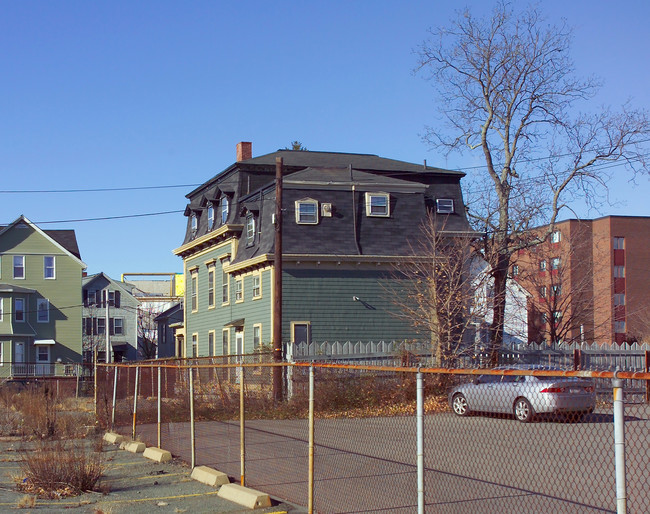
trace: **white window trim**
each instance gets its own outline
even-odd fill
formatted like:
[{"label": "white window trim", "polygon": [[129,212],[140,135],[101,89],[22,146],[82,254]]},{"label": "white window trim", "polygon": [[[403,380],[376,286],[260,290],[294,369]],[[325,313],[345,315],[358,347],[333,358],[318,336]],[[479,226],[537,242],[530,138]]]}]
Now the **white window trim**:
[{"label": "white window trim", "polygon": [[295,326],[298,325],[306,325],[307,327],[308,339],[307,343],[310,343],[312,338],[311,325],[311,321],[294,321],[290,322],[290,331],[291,329],[290,335],[293,343],[294,341],[295,343]]},{"label": "white window trim", "polygon": [[[240,278],[235,278],[235,303],[240,303],[244,301],[244,282],[243,277],[238,277]],[[239,291],[238,292],[238,288],[239,284],[241,287]]]},{"label": "white window trim", "polygon": [[455,204],[454,199],[450,198],[440,198],[436,200],[436,212],[442,214],[451,214],[455,212]]},{"label": "white window trim", "polygon": [[[222,267],[221,271],[222,276],[221,287],[221,300],[222,298],[221,306],[230,305],[230,274],[224,271],[224,268],[228,266],[230,262],[229,258],[226,258],[221,261],[222,263]],[[226,292],[226,298],[224,301],[224,292]],[[225,281],[223,280],[225,276]]]},{"label": "white window trim", "polygon": [[190,273],[190,306],[191,312],[196,312],[199,310],[198,287],[198,273],[195,271]]},{"label": "white window trim", "polygon": [[[319,223],[319,205],[317,200],[309,198],[304,199],[295,201],[295,220],[297,224],[315,225]],[[315,219],[310,221],[304,220],[301,219],[301,208],[303,205],[305,206],[309,205],[314,207],[314,215]]]},{"label": "white window trim", "polygon": [[248,246],[254,244],[255,238],[255,234],[256,226],[254,214],[250,212],[246,216],[245,221],[245,225],[246,245]]},{"label": "white window trim", "polygon": [[[365,198],[366,216],[371,217],[390,217],[390,196],[388,193],[380,192],[365,192]],[[381,198],[385,199],[386,204],[385,208],[385,212],[372,212],[372,198]]]},{"label": "white window trim", "polygon": [[199,356],[199,337],[198,333],[192,333],[191,338],[191,358],[194,358]]},{"label": "white window trim", "polygon": [[[254,273],[252,276],[252,295],[253,299],[257,300],[262,298],[262,277],[261,273]],[[258,286],[257,288],[255,286],[255,282],[256,278],[258,281]],[[258,295],[255,294],[257,289]]]},{"label": "white window trim", "polygon": [[[50,319],[50,313],[49,315],[50,305],[49,300],[44,298],[38,298],[37,301],[37,323],[49,323]],[[46,312],[47,316],[47,319],[43,320],[40,319],[40,317],[41,311],[40,306],[44,304],[48,305],[47,306]]]},{"label": "white window trim", "polygon": [[[0,322],[4,321],[3,320],[4,312],[4,298],[0,298]],[[0,359],[0,363],[2,360],[3,359]]]},{"label": "white window trim", "polygon": [[[208,355],[212,357],[216,355],[216,332],[215,330],[211,330],[209,331],[208,332]],[[210,342],[211,337],[212,339],[212,345]]]},{"label": "white window trim", "polygon": [[[230,353],[230,329],[228,328],[223,328],[222,330],[221,347],[222,355],[229,355]],[[226,353],[223,353],[224,341],[224,334],[226,334],[225,340],[226,344]]]},{"label": "white window trim", "polygon": [[[124,325],[123,318],[121,317],[117,317],[113,318],[113,329],[114,335],[124,335]],[[121,321],[120,322],[120,326],[122,332],[118,333],[117,328],[117,320]]]},{"label": "white window trim", "polygon": [[191,217],[191,231],[192,235],[196,235],[196,234],[198,230],[198,218],[196,214],[192,212]]},{"label": "white window trim", "polygon": [[[48,255],[43,257],[43,274],[44,280],[55,280],[56,278],[56,257],[52,255]],[[46,271],[48,269],[46,265],[46,259],[48,259],[49,258],[53,259],[52,260],[52,276],[48,278]]]},{"label": "white window trim", "polygon": [[[263,344],[262,329],[262,325],[263,324],[259,323],[253,325],[253,344],[254,350],[260,349],[261,348]],[[259,340],[257,346],[255,343],[255,330],[259,328]]]},{"label": "white window trim", "polygon": [[[13,279],[18,280],[25,280],[26,276],[26,260],[24,255],[14,255],[12,261],[13,275]],[[22,267],[21,265],[22,272],[22,276],[17,277],[16,274],[16,263],[15,259],[17,258],[21,258],[22,260]]]}]

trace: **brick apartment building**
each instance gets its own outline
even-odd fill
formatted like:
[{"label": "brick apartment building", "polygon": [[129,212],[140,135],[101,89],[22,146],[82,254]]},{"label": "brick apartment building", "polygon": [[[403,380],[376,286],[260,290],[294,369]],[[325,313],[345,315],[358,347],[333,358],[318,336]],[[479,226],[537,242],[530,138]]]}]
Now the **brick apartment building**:
[{"label": "brick apartment building", "polygon": [[[565,342],[614,342],[621,344],[649,338],[650,329],[650,217],[606,216],[591,220],[572,219],[556,223],[554,230],[545,242],[529,249],[520,251],[513,263],[511,275],[531,293],[528,317],[530,341]],[[540,227],[538,232],[543,233],[547,227]]]}]

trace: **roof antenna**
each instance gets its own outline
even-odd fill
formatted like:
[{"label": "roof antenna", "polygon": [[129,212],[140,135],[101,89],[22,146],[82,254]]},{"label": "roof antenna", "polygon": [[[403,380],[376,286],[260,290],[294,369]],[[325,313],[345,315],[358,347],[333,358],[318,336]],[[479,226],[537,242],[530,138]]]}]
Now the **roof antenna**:
[{"label": "roof antenna", "polygon": [[427,162],[425,158],[424,160],[424,167],[425,171],[427,167]]}]

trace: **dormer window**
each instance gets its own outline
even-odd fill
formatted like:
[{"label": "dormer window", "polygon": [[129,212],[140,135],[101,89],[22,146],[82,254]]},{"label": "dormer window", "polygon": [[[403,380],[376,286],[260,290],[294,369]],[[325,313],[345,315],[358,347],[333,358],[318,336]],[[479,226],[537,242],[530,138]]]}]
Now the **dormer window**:
[{"label": "dormer window", "polygon": [[197,233],[198,227],[198,218],[195,213],[192,213],[191,218],[191,229],[192,235],[195,235]]},{"label": "dormer window", "polygon": [[436,212],[443,214],[449,214],[454,213],[454,199],[449,199],[441,198],[436,200]]},{"label": "dormer window", "polygon": [[220,201],[221,219],[221,225],[225,224],[228,218],[229,210],[229,201],[228,197],[224,195],[225,196],[222,196]]},{"label": "dormer window", "polygon": [[366,212],[366,216],[385,217],[390,217],[390,204],[389,200],[390,198],[388,193],[365,193]]},{"label": "dormer window", "polygon": [[207,205],[208,226],[208,230],[212,230],[214,226],[214,220],[215,214],[214,205],[210,201]]},{"label": "dormer window", "polygon": [[295,202],[295,209],[296,223],[301,224],[318,224],[319,220],[318,211],[318,201],[311,199],[305,199],[303,200],[299,200]]},{"label": "dormer window", "polygon": [[254,240],[255,230],[255,221],[254,217],[252,213],[248,213],[246,216],[246,244],[249,245],[253,244]]}]

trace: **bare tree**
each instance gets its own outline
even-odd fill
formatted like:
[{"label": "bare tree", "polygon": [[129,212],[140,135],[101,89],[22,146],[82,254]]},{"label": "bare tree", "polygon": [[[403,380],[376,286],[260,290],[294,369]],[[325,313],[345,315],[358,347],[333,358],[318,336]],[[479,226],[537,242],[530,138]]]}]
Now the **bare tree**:
[{"label": "bare tree", "polygon": [[435,82],[437,105],[446,124],[427,128],[425,141],[449,151],[479,152],[484,166],[473,175],[467,197],[470,217],[476,229],[485,232],[484,247],[494,280],[494,303],[490,349],[492,365],[497,363],[503,335],[507,275],[513,253],[532,241],[520,236],[532,227],[549,224],[549,233],[561,210],[577,197],[585,198],[590,205],[598,207],[598,191],[605,187],[609,164],[618,162],[635,170],[646,170],[642,145],[650,133],[650,124],[646,112],[624,105],[618,113],[605,109],[592,115],[578,112],[579,102],[593,97],[600,85],[595,78],[577,79],[570,55],[571,30],[565,25],[549,26],[534,6],[516,14],[508,3],[499,3],[489,18],[475,18],[470,11],[461,12],[449,27],[430,32],[430,38],[419,47],[418,69]]},{"label": "bare tree", "polygon": [[422,225],[419,239],[410,247],[410,256],[397,264],[395,274],[404,284],[404,292],[388,291],[396,307],[394,315],[406,321],[417,330],[426,334],[430,339],[432,357],[439,367],[453,367],[461,354],[474,350],[467,343],[466,335],[474,320],[483,317],[484,313],[477,293],[481,286],[481,280],[472,271],[473,257],[471,247],[471,239],[467,233],[461,235],[453,232],[445,232],[444,225],[437,221],[432,212]]},{"label": "bare tree", "polygon": [[157,327],[155,320],[156,316],[160,313],[160,309],[154,305],[142,304],[137,308],[137,329],[138,351],[140,355],[143,359],[153,359],[157,357],[158,334]]}]

